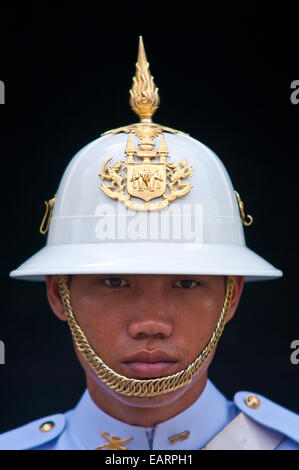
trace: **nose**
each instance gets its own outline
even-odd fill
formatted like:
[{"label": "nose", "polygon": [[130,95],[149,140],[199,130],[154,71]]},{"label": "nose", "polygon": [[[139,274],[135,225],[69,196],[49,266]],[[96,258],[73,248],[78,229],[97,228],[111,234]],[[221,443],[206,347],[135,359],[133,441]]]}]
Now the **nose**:
[{"label": "nose", "polygon": [[167,306],[156,298],[156,301],[151,295],[151,298],[143,298],[143,301],[135,303],[136,314],[132,315],[128,325],[128,331],[130,338],[139,339],[153,337],[160,338],[162,339],[171,336],[173,329],[173,324],[171,318],[166,312]]},{"label": "nose", "polygon": [[172,333],[173,327],[170,321],[165,320],[167,319],[151,318],[146,318],[142,316],[135,319],[129,323],[128,332],[131,338],[136,339],[143,339],[153,337],[161,339],[168,338]]},{"label": "nose", "polygon": [[169,296],[165,294],[165,287],[161,279],[151,278],[145,279],[144,283],[140,284],[134,295],[134,303],[130,305],[132,309],[129,315],[127,326],[129,336],[134,339],[140,339],[157,338],[162,339],[170,337],[173,334],[175,309],[170,301]]}]

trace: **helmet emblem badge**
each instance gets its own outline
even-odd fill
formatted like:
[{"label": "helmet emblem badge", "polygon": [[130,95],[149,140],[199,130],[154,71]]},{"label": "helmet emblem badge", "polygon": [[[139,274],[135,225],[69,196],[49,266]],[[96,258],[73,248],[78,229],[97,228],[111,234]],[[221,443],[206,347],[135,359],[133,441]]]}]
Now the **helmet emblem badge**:
[{"label": "helmet emblem badge", "polygon": [[[112,158],[106,159],[99,175],[103,181],[110,181],[109,185],[101,184],[100,188],[108,197],[124,202],[127,208],[137,211],[150,211],[159,210],[168,206],[171,201],[184,196],[191,190],[192,186],[190,182],[186,183],[182,182],[182,180],[192,175],[193,168],[184,158],[179,162],[167,162],[165,158],[169,158],[168,151],[164,135],[160,129],[148,126],[141,126],[133,132],[141,140],[138,144],[139,150],[135,149],[131,132],[128,136],[125,152],[127,160],[119,160],[112,165],[108,165]],[[153,138],[160,134],[162,133],[160,143],[157,151],[152,150],[155,145]],[[131,199],[131,197],[140,199],[144,201],[143,203]],[[149,202],[160,197],[160,200],[153,203]],[[137,161],[133,157],[137,157],[141,160]],[[151,161],[159,159],[155,162]]]}]

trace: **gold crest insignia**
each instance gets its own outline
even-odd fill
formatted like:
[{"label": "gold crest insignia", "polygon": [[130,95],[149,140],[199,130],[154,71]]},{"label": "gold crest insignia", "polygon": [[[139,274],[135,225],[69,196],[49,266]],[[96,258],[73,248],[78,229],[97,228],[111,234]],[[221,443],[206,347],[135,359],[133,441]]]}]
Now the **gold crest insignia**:
[{"label": "gold crest insignia", "polygon": [[[101,178],[110,182],[110,185],[101,184],[100,189],[108,196],[114,199],[124,202],[126,207],[138,211],[150,211],[159,210],[168,206],[171,201],[184,196],[189,192],[192,186],[190,182],[186,183],[182,183],[182,179],[192,176],[192,167],[187,163],[186,159],[182,159],[181,162],[166,162],[168,154],[164,135],[162,133],[160,144],[157,152],[153,151],[154,142],[149,143],[148,139],[143,140],[138,144],[140,151],[136,150],[131,134],[129,134],[125,151],[128,160],[119,160],[112,165],[108,165],[112,158],[108,158],[103,165],[100,175]],[[131,199],[131,197],[142,199],[144,203],[137,202]],[[160,197],[164,199],[151,203],[149,202]],[[137,161],[133,158],[137,157],[141,160]],[[154,162],[151,160],[159,160]]]},{"label": "gold crest insignia", "polygon": [[[190,182],[186,183],[181,181],[192,175],[192,168],[183,157],[180,162],[167,162],[166,160],[169,156],[163,131],[170,133],[178,133],[179,131],[153,123],[151,119],[159,104],[158,90],[155,86],[149,68],[144,49],[142,38],[140,38],[138,56],[136,67],[136,75],[133,79],[133,85],[130,91],[130,103],[133,110],[140,118],[140,123],[124,126],[107,132],[103,134],[124,132],[128,134],[127,144],[124,153],[128,160],[118,160],[112,165],[108,165],[113,158],[107,158],[103,165],[99,175],[103,181],[110,181],[109,185],[101,184],[100,189],[110,198],[124,202],[126,207],[138,211],[148,211],[159,210],[168,206],[171,201],[184,196],[189,192],[192,186]],[[154,151],[155,144],[154,139],[161,135],[158,151]],[[139,139],[138,146],[140,150],[136,149],[133,140],[133,135]],[[143,204],[132,199],[131,197],[143,200]],[[151,203],[149,202],[157,198],[161,200]]]}]

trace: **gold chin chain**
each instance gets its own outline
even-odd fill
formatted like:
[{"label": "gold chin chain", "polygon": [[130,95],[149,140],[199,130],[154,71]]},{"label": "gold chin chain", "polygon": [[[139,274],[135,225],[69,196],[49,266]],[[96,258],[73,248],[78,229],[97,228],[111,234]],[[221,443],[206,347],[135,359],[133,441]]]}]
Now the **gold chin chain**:
[{"label": "gold chin chain", "polygon": [[106,365],[97,355],[90,345],[84,333],[76,321],[72,308],[70,296],[70,292],[68,288],[68,276],[63,275],[59,277],[59,288],[67,319],[74,341],[79,351],[100,380],[104,382],[110,389],[122,395],[129,397],[154,397],[174,391],[190,383],[206,361],[218,342],[224,328],[227,314],[229,310],[234,286],[234,277],[229,275],[226,279],[226,288],[225,297],[221,313],[215,329],[208,343],[196,359],[185,369],[173,375],[155,379],[149,379],[141,380],[129,378],[118,374]]}]

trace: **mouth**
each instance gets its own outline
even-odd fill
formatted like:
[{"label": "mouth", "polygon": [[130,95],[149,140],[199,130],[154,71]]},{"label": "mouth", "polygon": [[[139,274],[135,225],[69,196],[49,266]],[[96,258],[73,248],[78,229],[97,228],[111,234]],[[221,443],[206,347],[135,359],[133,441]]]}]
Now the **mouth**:
[{"label": "mouth", "polygon": [[152,379],[162,377],[166,375],[171,375],[174,371],[178,362],[177,359],[172,357],[166,353],[162,351],[157,350],[153,352],[146,351],[142,351],[126,359],[122,363],[127,373],[137,379]]}]

